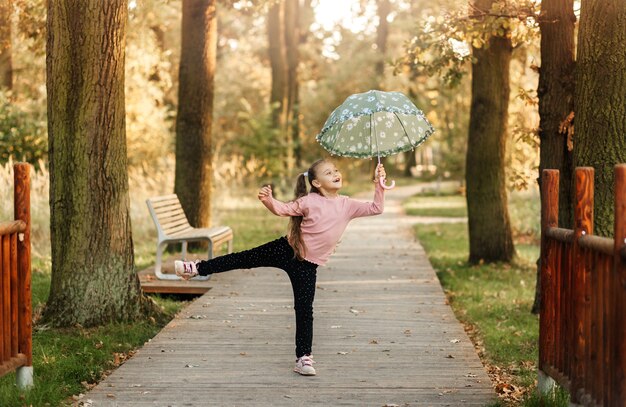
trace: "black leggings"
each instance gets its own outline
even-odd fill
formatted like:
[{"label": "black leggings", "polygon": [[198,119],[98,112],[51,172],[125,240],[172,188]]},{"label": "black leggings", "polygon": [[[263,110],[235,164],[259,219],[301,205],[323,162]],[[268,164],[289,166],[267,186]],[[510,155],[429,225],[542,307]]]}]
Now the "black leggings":
[{"label": "black leggings", "polygon": [[205,275],[223,272],[235,269],[247,269],[259,267],[272,267],[279,268],[285,271],[289,277],[292,285],[294,300],[294,306],[296,318],[296,357],[311,354],[313,331],[313,303],[315,294],[317,265],[305,260],[301,261],[294,257],[294,251],[285,236],[252,249],[226,255],[205,261],[201,261],[198,265],[199,275]]}]

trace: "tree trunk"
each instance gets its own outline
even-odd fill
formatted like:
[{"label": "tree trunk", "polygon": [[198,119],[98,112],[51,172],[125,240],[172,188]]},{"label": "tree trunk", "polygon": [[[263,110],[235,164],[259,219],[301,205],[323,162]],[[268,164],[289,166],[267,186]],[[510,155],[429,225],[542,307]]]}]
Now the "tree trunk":
[{"label": "tree trunk", "polygon": [[299,0],[285,0],[284,4],[285,10],[285,28],[284,32],[285,38],[287,69],[287,86],[286,90],[287,96],[287,138],[291,143],[287,157],[288,159],[287,168],[290,174],[294,168],[300,164],[301,154],[299,136],[299,90],[298,75],[299,53],[298,48],[300,40],[300,9]]},{"label": "tree trunk", "polygon": [[48,2],[47,27],[47,62],[48,122],[50,169],[50,191],[52,274],[50,294],[43,318],[54,326],[92,326],[114,321],[137,319],[152,306],[152,302],[143,296],[135,270],[129,211],[124,93],[125,34],[127,19],[127,4],[125,0],[86,3],[62,0]]},{"label": "tree trunk", "polygon": [[212,172],[212,133],[214,89],[214,79],[216,63],[217,31],[216,0],[184,0],[182,10],[182,38],[179,77],[179,98],[176,128],[176,158],[175,189],[191,225],[195,227],[206,227],[210,225]]},{"label": "tree trunk", "polygon": [[387,48],[387,41],[389,33],[389,24],[387,20],[391,10],[391,5],[389,0],[378,0],[377,5],[378,22],[376,44],[379,57],[378,61],[376,63],[376,67],[375,71],[377,76],[377,81],[380,89],[382,89],[384,78],[385,59]]},{"label": "tree trunk", "polygon": [[299,31],[299,18],[300,8],[298,0],[285,0],[276,3],[270,7],[268,18],[268,32],[269,54],[272,76],[271,95],[270,102],[273,108],[273,127],[277,130],[279,139],[284,146],[285,155],[284,160],[284,166],[286,174],[292,174],[295,168],[298,154],[299,119],[298,106],[298,79],[297,70],[299,62],[298,47],[301,37]]},{"label": "tree trunk", "polygon": [[[573,154],[568,145],[568,136],[560,132],[560,125],[574,109],[574,78],[575,58],[574,31],[576,18],[573,11],[573,0],[543,0],[541,4],[541,17],[539,22],[541,33],[541,64],[538,89],[540,124],[539,134],[540,140],[540,160],[538,181],[541,188],[541,174],[544,169],[558,169],[560,173],[559,208],[559,226],[563,228],[571,228],[573,223],[572,188]],[[538,263],[535,297],[532,312],[538,313],[541,300],[540,295],[540,264]]]},{"label": "tree trunk", "polygon": [[[509,100],[509,69],[512,50],[510,39],[499,37],[492,37],[487,48],[473,48],[473,54],[476,59],[472,69],[472,91],[466,169],[467,199],[470,250],[469,259],[471,263],[502,261],[510,261],[514,255],[514,248],[508,211],[505,175],[506,126]],[[482,9],[489,9],[490,1],[475,4]]]},{"label": "tree trunk", "polygon": [[626,39],[626,0],[589,0],[582,3],[578,39],[578,50],[576,74],[575,111],[576,131],[574,141],[574,166],[589,166],[595,168],[594,221],[594,234],[609,237],[613,235],[614,186],[614,164],[626,162],[626,49],[624,45]]},{"label": "tree trunk", "polygon": [[412,177],[412,175],[411,168],[416,166],[416,155],[415,150],[411,150],[404,153],[405,162],[405,166],[403,171],[403,175],[406,177]]},{"label": "tree trunk", "polygon": [[11,15],[12,17],[13,4],[12,0],[3,0],[0,4],[0,90],[12,90],[12,85],[13,81],[12,54]]}]

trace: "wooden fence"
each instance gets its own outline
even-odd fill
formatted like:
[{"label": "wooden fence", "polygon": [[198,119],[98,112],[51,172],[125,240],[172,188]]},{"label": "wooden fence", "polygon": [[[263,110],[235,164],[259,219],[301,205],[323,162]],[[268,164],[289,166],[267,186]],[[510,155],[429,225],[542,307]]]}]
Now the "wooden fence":
[{"label": "wooden fence", "polygon": [[30,185],[29,164],[19,163],[14,165],[14,221],[0,222],[0,377],[16,369],[17,383],[22,388],[29,387],[33,384],[32,353],[31,270],[30,219]]},{"label": "wooden fence", "polygon": [[615,166],[615,219],[614,238],[593,236],[594,190],[594,169],[585,167],[575,169],[575,214],[573,230],[558,228],[558,213],[559,175],[557,170],[543,170],[542,177],[541,291],[542,299],[540,318],[539,375],[548,375],[569,391],[573,404],[589,406],[626,406],[626,187],[626,164]]}]

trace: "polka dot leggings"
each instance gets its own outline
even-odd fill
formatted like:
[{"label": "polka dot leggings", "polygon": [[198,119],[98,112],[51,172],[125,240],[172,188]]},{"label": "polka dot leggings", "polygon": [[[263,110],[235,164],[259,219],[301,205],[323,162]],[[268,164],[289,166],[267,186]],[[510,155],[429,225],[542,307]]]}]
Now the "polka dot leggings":
[{"label": "polka dot leggings", "polygon": [[313,303],[315,294],[317,265],[305,260],[301,261],[295,258],[293,250],[285,236],[252,249],[226,255],[205,261],[201,261],[198,265],[199,275],[206,275],[223,272],[235,269],[247,269],[259,267],[272,267],[279,268],[285,271],[289,277],[292,285],[296,320],[296,357],[311,354],[313,331]]}]

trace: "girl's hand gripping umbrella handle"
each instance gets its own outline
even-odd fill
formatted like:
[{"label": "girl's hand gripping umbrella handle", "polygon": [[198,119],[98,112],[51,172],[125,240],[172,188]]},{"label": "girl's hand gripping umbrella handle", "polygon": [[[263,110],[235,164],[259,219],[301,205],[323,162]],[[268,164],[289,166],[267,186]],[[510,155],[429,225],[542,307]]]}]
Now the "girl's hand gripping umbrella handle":
[{"label": "girl's hand gripping umbrella handle", "polygon": [[380,186],[384,189],[387,190],[391,189],[395,187],[395,181],[392,181],[390,186],[386,185],[386,174],[384,170],[384,167],[380,161],[380,157],[378,157],[377,176],[378,174],[379,182]]},{"label": "girl's hand gripping umbrella handle", "polygon": [[390,186],[386,185],[386,179],[382,178],[380,178],[379,181],[380,184],[383,189],[389,190],[394,188],[395,186],[395,182],[396,181],[392,180]]}]

